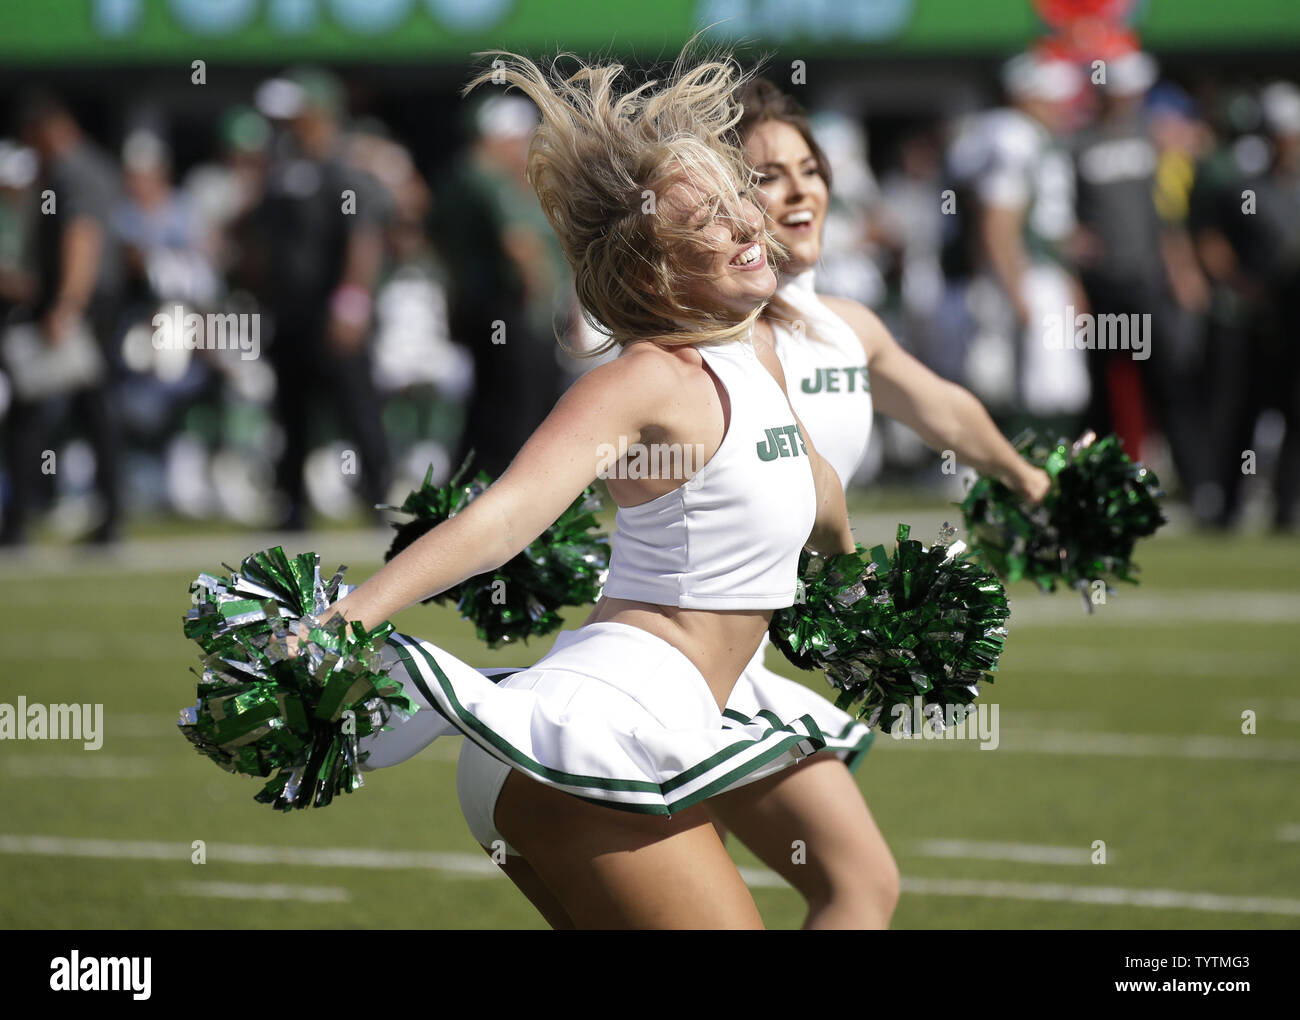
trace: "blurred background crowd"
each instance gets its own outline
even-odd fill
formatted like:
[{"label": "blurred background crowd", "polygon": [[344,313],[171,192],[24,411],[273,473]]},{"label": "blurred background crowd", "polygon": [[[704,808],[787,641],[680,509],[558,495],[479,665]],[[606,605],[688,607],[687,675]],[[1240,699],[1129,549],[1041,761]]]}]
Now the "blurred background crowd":
[{"label": "blurred background crowd", "polygon": [[[94,542],[116,542],[133,516],[168,515],[295,529],[397,501],[432,468],[444,480],[473,446],[479,468],[498,474],[565,387],[592,363],[561,351],[590,345],[562,256],[523,173],[535,112],[526,100],[503,94],[459,100],[469,57],[431,76],[417,65],[376,69],[352,64],[224,67],[187,63],[92,73],[9,73],[0,104],[0,542],[17,546],[48,530]],[[1053,33],[1051,2],[1037,5],[1043,40],[1018,53],[980,53],[954,67],[893,60],[875,77],[871,57],[803,62],[792,47],[769,57],[765,73],[807,106],[834,173],[820,287],[871,306],[915,357],[980,396],[1010,436],[1028,424],[1066,434],[1116,431],[1203,527],[1233,527],[1248,519],[1296,530],[1300,492],[1300,88],[1269,66],[1214,65],[1143,51],[1133,31],[1130,4],[1110,2],[1122,14],[1083,41]],[[857,485],[908,484],[960,496],[959,484],[908,430],[880,421]],[[1132,350],[1083,350],[1049,343],[1046,321],[1067,314],[1136,316]]]}]

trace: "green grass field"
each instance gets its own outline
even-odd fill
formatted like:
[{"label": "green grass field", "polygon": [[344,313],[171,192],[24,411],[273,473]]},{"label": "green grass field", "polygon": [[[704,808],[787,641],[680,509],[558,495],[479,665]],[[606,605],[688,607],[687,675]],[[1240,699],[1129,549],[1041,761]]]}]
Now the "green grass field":
[{"label": "green grass field", "polygon": [[[1075,593],[1041,596],[1030,585],[1014,588],[1007,652],[986,700],[999,706],[1000,746],[879,738],[859,773],[859,783],[898,859],[906,883],[894,924],[902,928],[1288,928],[1300,927],[1300,699],[1295,662],[1300,648],[1300,542],[1260,536],[1214,540],[1185,532],[1152,538],[1138,549],[1144,582],[1123,587],[1089,618]],[[196,753],[175,729],[176,710],[193,701],[196,649],[180,632],[190,578],[255,550],[249,535],[232,534],[171,543],[138,569],[121,560],[10,560],[0,563],[0,703],[100,702],[105,712],[103,747],[94,752],[68,741],[0,742],[0,926],[24,928],[538,928],[544,924],[508,881],[495,875],[460,818],[453,782],[459,739],[442,741],[404,766],[370,774],[365,788],[325,809],[282,815],[252,801],[257,782],[224,773]],[[394,622],[478,664],[524,664],[541,655],[545,642],[492,654],[480,651],[469,628],[446,611],[414,607]],[[769,927],[796,928],[802,921],[801,899],[733,843]],[[328,571],[343,559],[355,584],[380,565],[338,555],[338,532],[309,537]],[[892,535],[858,524],[859,539],[886,542]],[[206,843],[207,863],[190,862],[195,840]],[[1105,842],[1106,863],[1092,863],[1094,841]],[[1242,733],[1246,711],[1254,713],[1255,734]],[[927,538],[934,512],[913,533]]]}]

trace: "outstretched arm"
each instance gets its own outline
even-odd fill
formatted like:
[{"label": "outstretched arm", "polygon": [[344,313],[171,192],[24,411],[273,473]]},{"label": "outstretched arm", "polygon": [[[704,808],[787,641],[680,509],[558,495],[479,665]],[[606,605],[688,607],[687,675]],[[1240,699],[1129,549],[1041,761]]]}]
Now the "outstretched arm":
[{"label": "outstretched arm", "polygon": [[369,630],[414,603],[505,563],[541,534],[596,477],[598,451],[603,444],[617,445],[619,435],[638,443],[645,428],[656,420],[656,406],[663,407],[673,377],[652,359],[622,358],[596,368],[575,382],[518,453],[502,476],[460,513],[429,531],[333,607],[347,619],[358,620]]},{"label": "outstretched arm", "polygon": [[952,450],[958,459],[983,474],[999,480],[1031,501],[1040,502],[1051,484],[1046,473],[1028,463],[1003,436],[981,403],[967,389],[940,377],[900,347],[876,315],[858,303],[842,299],[824,298],[824,302],[852,326],[866,348],[874,406],[886,415],[912,428],[934,450]]}]

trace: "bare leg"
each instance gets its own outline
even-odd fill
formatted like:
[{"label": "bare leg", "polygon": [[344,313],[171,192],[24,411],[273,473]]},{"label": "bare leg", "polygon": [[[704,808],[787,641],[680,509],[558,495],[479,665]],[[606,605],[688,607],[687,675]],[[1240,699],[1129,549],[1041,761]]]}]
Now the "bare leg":
[{"label": "bare leg", "polygon": [[899,896],[899,875],[896,863],[847,767],[831,753],[821,753],[777,774],[707,800],[709,814],[728,828],[767,865],[783,876],[803,895],[810,908],[804,928],[887,928]]},{"label": "bare leg", "polygon": [[[503,863],[498,863],[499,867],[540,913],[553,930],[571,930],[576,927],[567,912],[524,858],[514,855],[505,855]],[[484,846],[485,853],[492,857],[493,851]]]},{"label": "bare leg", "polygon": [[649,929],[684,928],[762,928],[761,918],[749,892],[703,809],[697,806],[668,818],[637,814],[595,804],[543,785],[513,769],[503,786],[495,810],[495,824],[505,839],[525,857],[529,866],[579,928],[626,928]]}]

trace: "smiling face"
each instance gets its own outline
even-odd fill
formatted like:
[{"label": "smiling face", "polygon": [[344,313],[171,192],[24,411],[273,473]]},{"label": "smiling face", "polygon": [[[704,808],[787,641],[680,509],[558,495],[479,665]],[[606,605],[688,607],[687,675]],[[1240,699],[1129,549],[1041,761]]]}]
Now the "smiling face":
[{"label": "smiling face", "polygon": [[745,153],[747,161],[759,175],[759,195],[769,219],[768,228],[791,255],[785,270],[791,273],[798,273],[813,267],[820,256],[822,232],[829,200],[829,192],[815,156],[801,133],[791,124],[777,120],[766,120],[755,125],[745,138]]},{"label": "smiling face", "polygon": [[730,190],[715,186],[707,175],[695,174],[679,176],[664,192],[660,207],[681,243],[674,246],[690,269],[684,297],[694,305],[741,320],[770,298],[778,284],[763,242],[763,213],[755,203],[742,194],[739,206],[729,211],[724,195]]}]

